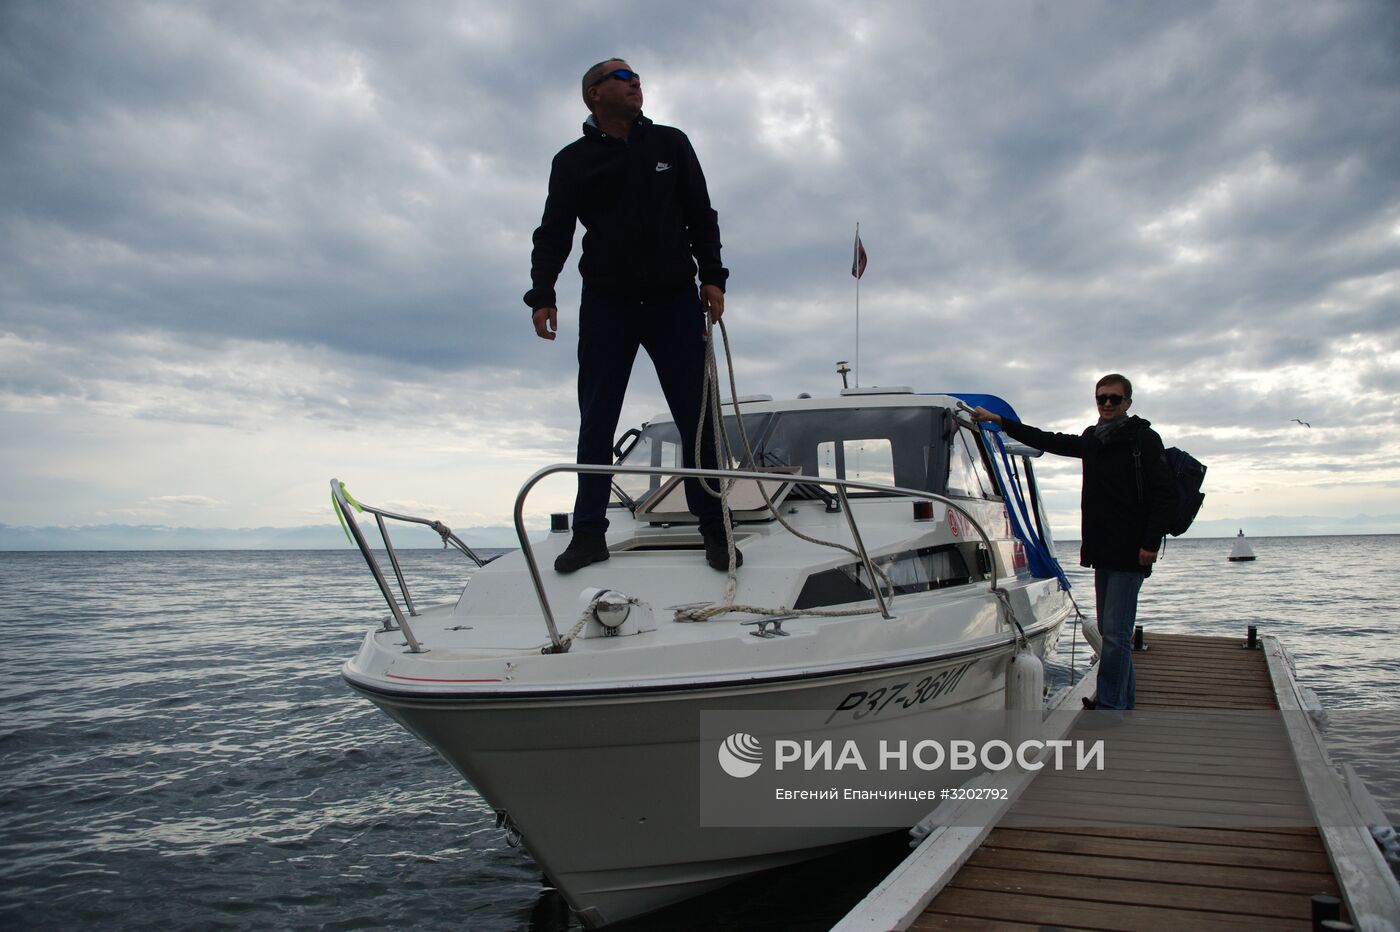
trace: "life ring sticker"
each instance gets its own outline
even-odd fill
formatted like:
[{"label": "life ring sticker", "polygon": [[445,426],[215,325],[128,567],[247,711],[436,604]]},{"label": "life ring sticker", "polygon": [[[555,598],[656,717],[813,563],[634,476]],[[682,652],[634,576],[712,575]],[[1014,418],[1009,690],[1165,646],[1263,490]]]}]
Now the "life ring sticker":
[{"label": "life ring sticker", "polygon": [[954,536],[960,536],[960,524],[957,513],[950,508],[947,512],[947,516],[950,533]]}]

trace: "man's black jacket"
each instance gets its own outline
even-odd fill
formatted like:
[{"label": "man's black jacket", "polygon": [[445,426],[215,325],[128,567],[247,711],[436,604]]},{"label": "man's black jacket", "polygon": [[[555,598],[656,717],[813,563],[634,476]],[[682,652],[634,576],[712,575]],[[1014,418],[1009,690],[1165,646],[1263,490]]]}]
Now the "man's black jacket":
[{"label": "man's black jacket", "polygon": [[711,207],[704,176],[688,137],[676,128],[655,124],[640,114],[627,140],[605,135],[591,121],[584,124],[584,135],[560,151],[553,160],[548,194],[541,223],[534,234],[531,271],[532,287],[523,298],[531,309],[558,306],[554,286],[572,245],[576,218],[585,228],[579,267],[585,286],[622,299],[639,299],[694,286],[697,270],[701,284],[724,286],[729,272],[721,265],[721,242],[716,212]]},{"label": "man's black jacket", "polygon": [[[1175,491],[1165,459],[1162,440],[1146,420],[1133,415],[1103,443],[1096,437],[1092,426],[1080,435],[1046,432],[1004,417],[1002,428],[1007,435],[1029,446],[1055,454],[1080,458],[1084,466],[1081,502],[1081,565],[1113,570],[1138,571],[1150,576],[1151,568],[1139,565],[1139,550],[1159,551],[1175,499]],[[1139,453],[1140,467],[1135,461],[1134,452]]]}]

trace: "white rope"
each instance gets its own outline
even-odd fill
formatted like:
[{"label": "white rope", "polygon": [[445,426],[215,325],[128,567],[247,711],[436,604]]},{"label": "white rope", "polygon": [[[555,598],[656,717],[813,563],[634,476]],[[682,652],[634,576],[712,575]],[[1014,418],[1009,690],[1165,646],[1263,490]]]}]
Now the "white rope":
[{"label": "white rope", "polygon": [[718,615],[733,613],[783,617],[802,616],[827,617],[842,617],[878,613],[878,606],[871,606],[849,609],[818,609],[812,608],[796,610],[785,608],[772,608],[734,604],[708,605],[703,608],[680,608],[675,611],[674,620],[680,622],[705,622]]},{"label": "white rope", "polygon": [[[676,621],[706,621],[718,615],[731,613],[776,616],[798,615],[824,617],[839,617],[868,614],[879,609],[870,607],[851,609],[810,609],[770,608],[733,604],[737,591],[736,550],[728,498],[735,479],[721,479],[718,493],[709,484],[708,480],[700,479],[703,491],[720,500],[722,522],[725,531],[728,566],[725,590],[722,602],[701,608],[679,608],[673,614]],[[717,468],[733,469],[734,457],[727,433],[723,428],[719,377],[714,344],[713,324],[706,313],[705,371],[702,386],[702,397],[694,441],[694,461],[698,467],[701,461],[703,425],[708,414],[714,433]],[[730,392],[741,442],[749,463],[758,468],[739,405],[731,351],[723,319],[718,321],[724,347]],[[782,527],[797,538],[813,544],[841,550],[861,561],[861,553],[839,542],[822,540],[799,531],[783,518],[761,482],[755,482],[768,510]],[[882,568],[871,560],[869,564],[888,587],[887,605],[894,601],[894,585]],[[872,586],[880,584],[872,579]]]}]

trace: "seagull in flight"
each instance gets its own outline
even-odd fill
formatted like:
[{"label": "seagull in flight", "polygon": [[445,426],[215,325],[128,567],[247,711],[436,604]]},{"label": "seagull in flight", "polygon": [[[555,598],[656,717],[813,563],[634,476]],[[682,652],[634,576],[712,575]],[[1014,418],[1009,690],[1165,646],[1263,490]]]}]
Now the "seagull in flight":
[{"label": "seagull in flight", "polygon": [[1311,424],[1307,422],[1301,420],[1297,418],[1293,418],[1292,421],[1301,425],[1308,428],[1311,428]]}]

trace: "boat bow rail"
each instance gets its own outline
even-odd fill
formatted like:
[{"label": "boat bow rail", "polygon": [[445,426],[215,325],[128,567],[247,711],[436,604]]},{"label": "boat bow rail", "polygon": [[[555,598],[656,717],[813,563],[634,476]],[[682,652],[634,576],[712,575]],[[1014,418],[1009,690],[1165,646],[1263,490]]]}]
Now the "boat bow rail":
[{"label": "boat bow rail", "polygon": [[[994,550],[990,537],[972,512],[949,497],[928,491],[854,480],[786,473],[778,480],[772,472],[656,466],[639,466],[561,463],[541,468],[522,485],[514,505],[514,526],[551,643],[542,649],[543,654],[568,652],[572,638],[561,635],[545,588],[538,562],[524,524],[525,502],[530,492],[543,479],[560,473],[652,476],[754,481],[775,486],[792,481],[834,488],[852,535],[852,543],[869,579],[875,580],[879,574],[863,542],[847,492],[851,490],[881,493],[891,496],[937,502],[957,512],[976,533],[989,554]],[[418,616],[385,523],[386,519],[423,525],[439,533],[446,547],[449,543],[481,566],[487,563],[440,521],[394,513],[355,501],[345,489],[344,483],[331,479],[332,499],[347,529],[360,550],[393,616],[385,620],[384,630],[401,630],[411,653],[427,652],[413,632],[408,617]],[[354,517],[353,509],[374,515],[407,612],[401,607],[371,547]],[[1018,627],[1004,593],[999,587],[995,560],[988,560],[986,568],[990,591],[997,596],[1012,625]],[[878,585],[871,585],[876,609],[883,618],[891,618],[886,598]],[[803,614],[785,608],[786,615]]]},{"label": "boat bow rail", "polygon": [[[848,489],[938,502],[958,512],[976,532],[989,553],[993,552],[991,539],[975,516],[955,501],[937,493],[855,480],[787,473],[776,479],[773,472],[656,466],[598,465],[594,464],[556,464],[540,469],[523,484],[517,496],[514,508],[515,529],[550,637],[550,645],[544,648],[544,653],[561,653],[569,651],[570,639],[560,635],[533,550],[524,525],[524,504],[531,490],[543,479],[559,473],[709,478],[723,480],[755,480],[767,499],[764,483],[775,486],[791,482],[833,487],[836,491],[842,511],[846,516],[856,551],[872,584],[871,589],[880,615],[887,619],[891,617],[884,595],[873,581],[877,578],[877,571],[864,545],[847,494]],[[988,573],[991,591],[997,593],[1004,607],[1010,609],[999,588],[995,560],[988,560]],[[784,614],[802,614],[789,609]]]},{"label": "boat bow rail", "polygon": [[487,563],[441,521],[415,516],[403,515],[358,502],[348,493],[343,482],[333,478],[331,482],[332,499],[342,524],[358,547],[391,611],[392,620],[386,619],[383,630],[395,630],[395,625],[405,636],[411,652],[420,653],[425,651],[415,636],[379,564],[378,560],[354,517],[353,511],[368,512],[374,516],[409,617],[418,614],[387,528],[386,519],[425,526],[439,534],[445,548],[450,545],[474,561],[479,568]]}]

